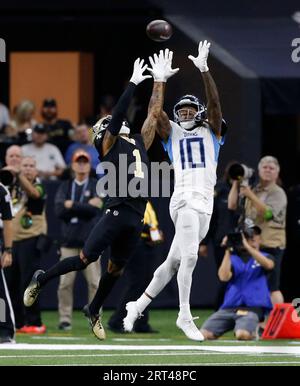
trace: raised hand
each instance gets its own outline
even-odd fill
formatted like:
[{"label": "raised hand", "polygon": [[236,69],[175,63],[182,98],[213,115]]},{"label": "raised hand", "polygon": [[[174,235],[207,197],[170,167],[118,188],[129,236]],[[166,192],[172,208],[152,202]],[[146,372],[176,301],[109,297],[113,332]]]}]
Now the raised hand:
[{"label": "raised hand", "polygon": [[146,64],[144,67],[144,59],[137,58],[134,63],[134,67],[132,75],[130,81],[131,82],[137,85],[147,79],[152,77],[149,75],[145,75],[143,74],[145,70],[146,70],[148,66]]},{"label": "raised hand", "polygon": [[161,50],[160,51],[159,55],[155,54],[154,53],[153,57],[149,57],[150,65],[151,63],[151,68],[148,67],[148,70],[152,75],[155,82],[165,82],[171,77],[179,71],[179,68],[173,69],[172,70],[172,66],[173,52],[168,49],[163,50],[165,51]]},{"label": "raised hand", "polygon": [[196,57],[189,55],[188,58],[193,61],[194,65],[202,72],[206,72],[210,70],[209,69],[207,65],[207,60],[211,43],[209,43],[206,39],[204,42],[200,41],[198,49],[198,56]]}]

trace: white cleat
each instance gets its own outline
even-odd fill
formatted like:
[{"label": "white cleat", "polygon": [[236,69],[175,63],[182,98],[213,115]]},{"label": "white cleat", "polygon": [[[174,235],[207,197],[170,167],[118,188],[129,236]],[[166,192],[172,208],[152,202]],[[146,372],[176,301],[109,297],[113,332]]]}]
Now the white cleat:
[{"label": "white cleat", "polygon": [[202,342],[205,339],[203,335],[197,327],[193,321],[195,319],[199,319],[197,318],[185,319],[178,317],[176,322],[176,326],[182,330],[189,339]]},{"label": "white cleat", "polygon": [[126,305],[127,314],[125,318],[123,319],[123,323],[124,331],[128,332],[132,332],[135,321],[143,315],[138,311],[136,304],[136,302],[132,301],[133,302],[128,302]]}]

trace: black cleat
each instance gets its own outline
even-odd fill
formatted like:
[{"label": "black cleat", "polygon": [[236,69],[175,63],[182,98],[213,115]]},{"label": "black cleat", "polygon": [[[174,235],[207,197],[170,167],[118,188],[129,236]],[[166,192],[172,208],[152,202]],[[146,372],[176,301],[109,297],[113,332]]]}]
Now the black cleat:
[{"label": "black cleat", "polygon": [[28,307],[32,306],[38,297],[39,294],[41,290],[41,287],[38,278],[39,275],[45,273],[43,270],[37,270],[33,275],[33,276],[30,283],[26,289],[24,293],[23,301],[25,306]]}]

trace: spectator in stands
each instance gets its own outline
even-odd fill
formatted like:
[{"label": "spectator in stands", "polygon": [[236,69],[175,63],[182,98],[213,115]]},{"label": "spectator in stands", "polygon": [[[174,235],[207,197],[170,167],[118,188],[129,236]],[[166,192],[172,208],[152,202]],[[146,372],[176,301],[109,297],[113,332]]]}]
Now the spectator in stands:
[{"label": "spectator in stands", "polygon": [[20,169],[22,158],[22,150],[20,146],[16,145],[12,145],[7,149],[5,157],[5,161],[7,166],[6,169],[10,169],[7,167],[11,166]]},{"label": "spectator in stands", "polygon": [[65,160],[68,166],[71,164],[72,157],[75,151],[79,149],[83,149],[85,151],[90,155],[91,159],[91,164],[92,168],[96,170],[97,166],[99,162],[98,153],[93,145],[90,137],[89,128],[85,122],[76,126],[75,129],[74,136],[75,142],[69,146],[65,154]]},{"label": "spectator in stands", "polygon": [[14,178],[13,178],[12,182],[8,184],[8,188],[12,197],[13,215],[17,213],[21,206],[22,195],[23,196],[21,187],[18,178],[16,177],[20,171],[22,158],[22,150],[20,146],[16,145],[11,145],[7,150],[5,156],[5,160],[6,166],[1,170],[7,170],[11,172]]},{"label": "spectator in stands", "polygon": [[[62,221],[61,259],[79,254],[90,232],[98,220],[101,213],[102,200],[97,196],[96,189],[97,180],[89,177],[91,166],[90,154],[80,149],[73,154],[72,161],[72,169],[75,177],[61,183],[57,192],[55,202],[55,210],[57,215]],[[72,326],[73,292],[73,288],[77,272],[74,271],[61,276],[58,292],[59,308],[59,328],[63,330],[70,330]],[[83,272],[88,285],[88,296],[90,302],[93,299],[100,279],[100,264],[98,260],[87,267]]]},{"label": "spectator in stands", "polygon": [[115,98],[112,95],[108,94],[106,95],[105,95],[100,99],[99,112],[98,119],[102,119],[101,118],[112,114],[113,107],[115,106],[116,102]]},{"label": "spectator in stands", "polygon": [[73,127],[70,121],[61,119],[58,118],[58,111],[57,104],[56,100],[52,98],[44,99],[41,111],[41,115],[43,119],[43,123],[47,130],[49,135],[49,142],[53,144],[59,148],[60,152],[64,155],[67,148],[70,145],[73,134]]},{"label": "spectator in stands", "polygon": [[39,125],[34,126],[32,136],[32,143],[22,146],[22,151],[24,156],[34,157],[36,161],[38,172],[39,177],[47,179],[48,178],[55,179],[61,175],[66,165],[63,158],[61,153],[55,145],[47,143],[48,137],[48,132],[46,127],[42,124],[37,124]]},{"label": "spectator in stands", "polygon": [[270,156],[264,156],[258,164],[259,182],[252,190],[249,186],[245,186],[234,180],[228,199],[228,205],[229,209],[237,209],[239,195],[246,198],[245,205],[245,216],[252,219],[262,230],[262,250],[274,256],[275,267],[269,278],[269,287],[271,292],[272,304],[284,302],[283,296],[280,290],[280,269],[286,243],[286,231],[285,233],[286,221],[287,198],[283,189],[277,183],[279,176],[280,168],[278,160],[274,157]]},{"label": "spectator in stands", "polygon": [[0,132],[2,132],[6,125],[9,123],[10,119],[9,111],[7,107],[4,104],[0,103]]},{"label": "spectator in stands", "polygon": [[220,280],[228,283],[225,294],[224,301],[219,310],[210,317],[202,326],[201,331],[206,339],[217,339],[227,331],[234,330],[235,335],[238,340],[250,340],[254,338],[258,329],[259,322],[264,320],[265,315],[272,309],[272,305],[267,280],[267,272],[273,269],[274,263],[272,256],[260,250],[260,239],[261,229],[257,226],[248,223],[248,227],[244,230],[244,234],[240,234],[242,238],[242,246],[238,245],[233,246],[228,238],[226,241],[226,251],[221,265],[218,272]]},{"label": "spectator in stands", "polygon": [[[144,216],[144,226],[141,237],[135,252],[128,263],[125,269],[124,280],[126,280],[126,290],[122,295],[117,305],[114,313],[111,317],[108,323],[109,328],[115,332],[124,332],[123,325],[123,320],[127,313],[126,310],[126,303],[136,299],[151,280],[154,272],[157,266],[155,259],[157,250],[156,246],[163,241],[163,236],[160,230],[156,214],[152,204],[148,201]],[[149,311],[148,308],[143,311],[143,316],[136,321],[134,327],[134,331],[138,333],[152,333],[157,331],[153,330],[149,322]]]},{"label": "spectator in stands", "polygon": [[41,251],[41,241],[47,230],[45,211],[45,200],[46,198],[44,186],[37,177],[36,159],[27,156],[22,158],[20,170],[15,169],[15,174],[22,189],[22,198],[19,203],[20,207],[13,220],[13,249],[12,253],[13,261],[12,266],[6,269],[8,285],[11,296],[16,319],[16,326],[19,332],[41,334],[46,331],[46,327],[42,324],[39,306],[37,302],[31,309],[23,306],[23,296],[24,290],[29,284],[32,274],[40,267]]},{"label": "spectator in stands", "polygon": [[13,121],[11,124],[11,126],[16,128],[16,140],[17,144],[21,145],[27,143],[31,141],[32,128],[36,124],[36,120],[34,119],[35,107],[34,103],[29,100],[23,100],[16,106],[14,110]]}]

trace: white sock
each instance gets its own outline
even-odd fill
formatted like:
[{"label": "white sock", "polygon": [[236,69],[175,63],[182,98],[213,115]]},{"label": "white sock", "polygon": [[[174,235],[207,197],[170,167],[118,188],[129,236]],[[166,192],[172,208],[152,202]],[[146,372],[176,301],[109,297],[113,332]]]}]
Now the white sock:
[{"label": "white sock", "polygon": [[152,299],[148,297],[144,292],[136,302],[136,305],[139,312],[142,313],[150,303],[151,303]]},{"label": "white sock", "polygon": [[182,318],[180,319],[188,320],[192,319],[192,317],[190,309],[190,304],[182,304],[181,303],[179,312],[178,317]]}]

